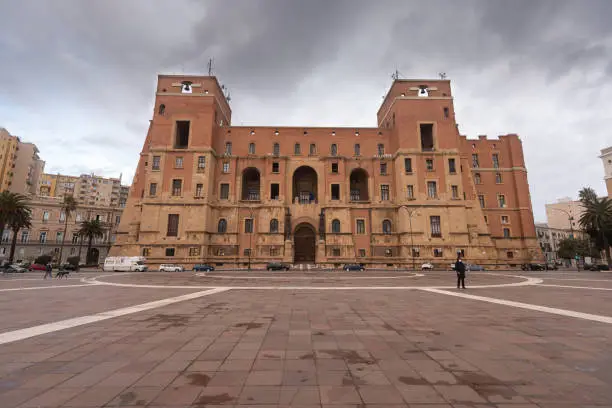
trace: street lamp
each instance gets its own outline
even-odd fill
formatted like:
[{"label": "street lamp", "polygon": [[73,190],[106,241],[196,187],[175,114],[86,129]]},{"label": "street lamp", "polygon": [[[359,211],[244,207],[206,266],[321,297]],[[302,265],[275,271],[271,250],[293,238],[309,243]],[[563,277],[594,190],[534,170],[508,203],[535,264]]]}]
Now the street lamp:
[{"label": "street lamp", "polygon": [[404,204],[400,206],[400,208],[404,208],[407,210],[409,219],[409,228],[411,243],[412,270],[416,270],[415,263],[414,239],[413,237],[412,230],[412,216],[418,214],[417,209],[410,209],[409,206]]},{"label": "street lamp", "polygon": [[[552,210],[559,211],[564,213],[568,216],[568,220],[570,225],[570,238],[575,239],[574,237],[573,226],[573,221],[574,219],[571,213],[565,210],[557,208],[552,208]],[[578,260],[575,259],[576,261],[576,265],[577,269],[579,269]],[[576,251],[574,254],[574,258],[576,257]]]},{"label": "street lamp", "polygon": [[250,235],[249,242],[248,264],[248,271],[251,271],[251,266],[252,246],[252,241],[254,230],[254,209],[252,208],[248,208],[249,212],[251,221]]}]

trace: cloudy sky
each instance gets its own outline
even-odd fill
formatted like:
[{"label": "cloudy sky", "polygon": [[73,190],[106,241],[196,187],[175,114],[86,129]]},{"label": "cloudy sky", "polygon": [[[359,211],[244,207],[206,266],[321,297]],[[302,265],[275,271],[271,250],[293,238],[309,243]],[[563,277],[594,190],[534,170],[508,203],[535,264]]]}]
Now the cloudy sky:
[{"label": "cloudy sky", "polygon": [[406,78],[434,78],[443,70],[453,82],[456,112],[461,132],[469,136],[519,133],[523,141],[536,220],[545,220],[544,204],[564,196],[574,196],[581,187],[589,185],[604,195],[603,169],[598,150],[612,144],[612,1],[450,0],[411,1],[407,0],[293,0],[229,0],[207,1],[111,0],[71,1],[0,0],[0,126],[38,145],[48,172],[75,173],[89,172],[131,180],[152,111],[157,73],[205,73],[208,59],[214,57],[214,72],[231,91],[234,125],[376,126],[375,113],[391,82],[391,73],[396,69]]}]

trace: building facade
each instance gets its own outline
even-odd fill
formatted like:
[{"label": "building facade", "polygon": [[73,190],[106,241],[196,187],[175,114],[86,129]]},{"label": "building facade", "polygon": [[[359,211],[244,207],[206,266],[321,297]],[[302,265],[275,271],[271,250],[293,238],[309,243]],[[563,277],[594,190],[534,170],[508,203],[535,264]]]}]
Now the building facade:
[{"label": "building facade", "polygon": [[159,76],[158,80],[154,112],[111,255],[145,255],[151,265],[172,262],[187,265],[204,262],[233,266],[279,261],[333,266],[351,262],[384,267],[402,267],[427,261],[446,266],[461,252],[469,261],[493,267],[530,261],[542,257],[536,237],[521,140],[514,133],[491,140],[483,136],[471,141],[458,133],[449,80],[395,80],[377,113],[377,128],[248,127],[231,125],[231,109],[215,76]]},{"label": "building facade", "polygon": [[559,230],[575,231],[580,230],[579,221],[584,209],[580,201],[573,200],[569,197],[558,199],[556,203],[546,204],[545,206],[546,210],[547,222],[548,227],[552,229]]},{"label": "building facade", "polygon": [[11,135],[6,129],[0,127],[0,191],[8,190],[12,192],[27,195],[31,195],[36,193],[40,178],[44,170],[44,163],[38,155],[39,152],[35,144],[22,142],[19,137]]},{"label": "building facade", "polygon": [[560,246],[560,242],[569,238],[583,239],[588,237],[583,231],[549,227],[548,223],[536,223],[535,226],[539,244],[542,251],[548,263],[549,262],[553,262],[560,259],[557,252]]},{"label": "building facade", "polygon": [[[67,257],[80,256],[81,262],[93,264],[100,262],[105,258],[115,238],[117,228],[121,218],[122,208],[115,208],[107,206],[80,206],[69,216],[67,233],[64,238],[65,214],[62,210],[63,197],[35,197],[29,202],[32,210],[32,227],[18,231],[14,261],[21,260],[31,262],[40,255],[51,255],[55,262],[60,262],[59,256],[61,243],[64,242],[61,262],[66,262]],[[86,238],[79,237],[78,232],[83,221],[95,219],[100,221],[105,231],[104,237],[94,239],[90,252],[87,251],[88,242]],[[9,259],[12,231],[5,229],[0,240],[0,262]]]},{"label": "building facade", "polygon": [[601,150],[601,157],[604,169],[604,178],[606,186],[608,197],[612,197],[612,146],[610,146]]},{"label": "building facade", "polygon": [[127,194],[130,187],[121,185],[121,178],[106,178],[92,174],[83,174],[79,176],[70,176],[58,174],[43,174],[38,189],[38,195],[46,197],[62,197],[67,194],[73,196],[80,205],[95,206],[101,206],[124,207],[127,199]]}]

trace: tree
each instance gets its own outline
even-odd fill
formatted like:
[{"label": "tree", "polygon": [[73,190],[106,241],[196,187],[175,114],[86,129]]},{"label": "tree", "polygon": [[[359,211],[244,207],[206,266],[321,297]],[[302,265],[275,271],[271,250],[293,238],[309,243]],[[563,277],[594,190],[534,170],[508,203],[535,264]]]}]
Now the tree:
[{"label": "tree", "polygon": [[9,263],[12,263],[14,259],[14,255],[17,242],[17,236],[20,229],[25,228],[31,228],[31,209],[28,207],[23,207],[15,210],[11,215],[8,220],[7,225],[9,225],[12,231],[13,235],[10,250],[9,259]]},{"label": "tree", "polygon": [[105,231],[101,224],[99,220],[89,220],[81,223],[81,227],[79,231],[79,235],[88,238],[88,242],[86,259],[86,263],[89,264],[91,253],[90,255],[91,250],[92,242],[94,238],[98,238],[103,236]]},{"label": "tree", "polygon": [[77,202],[72,195],[65,195],[61,208],[64,214],[64,231],[62,236],[62,240],[60,246],[59,259],[59,263],[62,264],[62,257],[64,244],[67,232],[68,224],[69,219],[71,214],[76,210],[77,206]]},{"label": "tree", "polygon": [[8,191],[4,191],[0,193],[0,235],[1,235],[9,222],[10,218],[15,212],[28,207],[27,204],[27,197],[23,195],[14,193]]},{"label": "tree", "polygon": [[557,253],[560,258],[567,259],[573,259],[577,255],[581,257],[598,257],[598,252],[596,248],[592,245],[589,238],[583,239],[565,238],[559,242],[559,247]]},{"label": "tree", "polygon": [[610,237],[612,237],[612,200],[606,197],[602,198],[598,198],[595,193],[591,188],[583,188],[579,193],[582,206],[584,210],[579,220],[581,227],[592,237],[595,242],[596,246],[604,251],[608,265],[612,266],[612,260],[610,254]]}]

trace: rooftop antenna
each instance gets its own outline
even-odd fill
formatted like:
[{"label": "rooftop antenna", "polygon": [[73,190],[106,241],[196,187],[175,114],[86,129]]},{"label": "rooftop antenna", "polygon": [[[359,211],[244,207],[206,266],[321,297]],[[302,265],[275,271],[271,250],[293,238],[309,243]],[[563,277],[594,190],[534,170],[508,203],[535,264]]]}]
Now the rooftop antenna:
[{"label": "rooftop antenna", "polygon": [[398,72],[397,68],[391,76],[393,80],[398,80],[400,75],[399,70]]},{"label": "rooftop antenna", "polygon": [[213,59],[211,58],[210,58],[207,65],[208,65],[208,76],[212,76]]},{"label": "rooftop antenna", "polygon": [[438,76],[441,77],[439,78],[443,80],[447,78],[447,74],[445,72],[441,72],[439,74],[438,72]]}]

